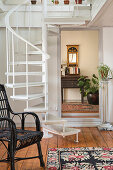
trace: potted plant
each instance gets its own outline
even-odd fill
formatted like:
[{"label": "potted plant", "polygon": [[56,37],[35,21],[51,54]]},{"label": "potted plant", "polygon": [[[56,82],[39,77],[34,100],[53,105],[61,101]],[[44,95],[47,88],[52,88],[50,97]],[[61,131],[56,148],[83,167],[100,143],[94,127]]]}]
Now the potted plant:
[{"label": "potted plant", "polygon": [[78,80],[78,85],[80,89],[80,93],[84,94],[83,95],[83,97],[87,96],[87,91],[85,91],[89,88],[90,84],[89,85],[90,80],[91,79],[89,79],[85,76],[80,76],[80,78]]},{"label": "potted plant", "polygon": [[89,86],[86,90],[88,103],[90,104],[97,105],[99,104],[99,81],[98,77],[94,74],[93,74],[92,78],[89,83]]},{"label": "potted plant", "polygon": [[95,105],[99,104],[99,79],[95,76],[97,75],[93,74],[92,79],[88,79],[87,77],[83,76],[81,76],[78,80],[78,85],[80,88],[80,92],[83,93],[84,98],[86,95],[87,97],[88,103],[91,104]]},{"label": "potted plant", "polygon": [[98,68],[99,79],[103,81],[105,81],[111,78],[112,78],[112,72],[110,68],[110,67],[105,64],[100,64],[100,66]]},{"label": "potted plant", "polygon": [[64,0],[64,4],[69,4],[70,1],[68,0]]},{"label": "potted plant", "polygon": [[56,5],[59,4],[59,0],[55,0],[55,3]]},{"label": "potted plant", "polygon": [[52,0],[52,2],[56,4],[56,5],[59,4],[59,0]]},{"label": "potted plant", "polygon": [[36,4],[37,0],[31,0],[31,4]]},{"label": "potted plant", "polygon": [[75,0],[76,4],[82,4],[82,0]]}]

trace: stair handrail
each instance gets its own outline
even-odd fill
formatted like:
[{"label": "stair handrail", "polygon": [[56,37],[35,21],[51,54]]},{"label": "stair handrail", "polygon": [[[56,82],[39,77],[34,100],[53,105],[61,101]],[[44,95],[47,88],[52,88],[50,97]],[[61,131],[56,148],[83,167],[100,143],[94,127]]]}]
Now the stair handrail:
[{"label": "stair handrail", "polygon": [[4,13],[5,7],[5,6],[1,0],[0,2],[0,8]]},{"label": "stair handrail", "polygon": [[23,5],[27,3],[28,1],[29,3],[29,0],[25,0],[25,1],[21,3],[15,7],[10,10],[6,15],[5,17],[5,21],[6,29],[7,29],[11,32],[17,37],[21,40],[28,44],[34,48],[38,51],[43,55],[45,56],[45,59],[49,59],[50,57],[50,55],[44,52],[39,48],[35,46],[30,42],[22,37],[14,31],[11,27],[9,23],[9,18],[11,14]]}]

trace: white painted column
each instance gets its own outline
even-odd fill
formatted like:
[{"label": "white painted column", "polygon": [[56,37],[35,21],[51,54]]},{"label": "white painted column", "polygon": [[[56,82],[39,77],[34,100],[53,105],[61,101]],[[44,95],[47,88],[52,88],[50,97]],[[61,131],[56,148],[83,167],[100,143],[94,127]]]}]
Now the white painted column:
[{"label": "white painted column", "polygon": [[45,95],[45,102],[44,100],[45,104],[45,107],[47,110],[48,106],[48,65],[47,60],[45,60],[47,52],[47,26],[44,21],[45,18],[47,14],[47,0],[43,0],[43,9],[42,24],[42,50],[45,54],[42,55],[42,61],[45,61],[45,65],[44,63],[42,67],[42,72],[45,72],[45,74],[46,75],[42,76],[42,81],[45,81],[45,87],[44,91]]},{"label": "white painted column", "polygon": [[[103,63],[109,66],[112,71],[113,71],[113,27],[107,27],[103,28],[103,34],[102,38],[103,48]],[[112,98],[113,94],[113,81],[112,79],[109,83],[108,88],[109,96],[108,94],[108,99],[109,103],[108,101],[108,106],[110,114],[110,122],[113,123],[113,96]]]},{"label": "white painted column", "polygon": [[[44,58],[46,58],[47,50],[47,24],[45,24],[44,19],[46,18],[47,14],[47,0],[43,0],[43,9],[42,24],[42,50],[45,54],[42,55],[42,61],[45,61],[45,65],[44,63],[42,67],[42,72],[45,72],[45,74],[42,78],[42,81],[45,81],[45,87],[44,91],[45,95],[45,99],[44,103],[45,101],[45,107],[47,111],[48,109],[48,63],[47,59]],[[43,138],[50,138],[54,135],[48,134],[48,131],[43,127],[43,130],[44,134]],[[48,114],[48,112],[46,112],[45,117],[45,121],[46,121]]]},{"label": "white painted column", "polygon": [[108,87],[110,80],[105,80],[107,81],[102,81],[101,84],[103,92],[102,94],[103,98],[103,102],[102,100],[103,106],[103,110],[102,123],[99,127],[100,130],[113,130],[113,127],[110,123],[110,113],[108,107],[109,100],[108,91]]},{"label": "white painted column", "polygon": [[61,31],[60,27],[59,27],[57,39],[57,90],[58,94],[57,95],[57,104],[58,116],[61,117]]}]

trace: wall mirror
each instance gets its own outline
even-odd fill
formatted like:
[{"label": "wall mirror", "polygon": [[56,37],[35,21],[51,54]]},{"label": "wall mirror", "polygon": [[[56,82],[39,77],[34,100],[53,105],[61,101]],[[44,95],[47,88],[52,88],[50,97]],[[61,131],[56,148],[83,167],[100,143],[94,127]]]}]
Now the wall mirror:
[{"label": "wall mirror", "polygon": [[78,53],[79,45],[67,45],[67,66],[78,66]]}]

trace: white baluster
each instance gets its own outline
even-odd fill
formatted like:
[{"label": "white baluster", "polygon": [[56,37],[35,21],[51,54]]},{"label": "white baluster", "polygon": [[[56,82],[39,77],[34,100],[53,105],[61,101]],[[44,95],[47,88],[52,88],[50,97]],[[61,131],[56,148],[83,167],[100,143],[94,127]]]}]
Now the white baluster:
[{"label": "white baluster", "polygon": [[[26,95],[28,99],[28,96],[29,92],[28,85],[28,80],[29,82],[28,75],[28,53],[27,55],[28,51],[28,44],[26,42]],[[28,100],[26,102],[27,105],[26,106],[28,110]]]},{"label": "white baluster", "polygon": [[15,60],[14,56],[15,58],[14,53],[14,36],[12,32],[12,52],[13,66],[13,96],[15,96],[15,90],[14,86],[15,82]]},{"label": "white baluster", "polygon": [[47,0],[43,0],[43,17],[45,18],[47,15]]},{"label": "white baluster", "polygon": [[[48,71],[47,60],[45,60],[45,56],[46,57],[43,53],[42,58],[42,60],[45,61],[45,65],[44,63],[42,67],[42,72],[45,72],[45,76],[42,77],[42,81],[46,82],[45,83],[45,109],[47,107],[48,99],[47,100],[48,86]],[[42,32],[42,49],[45,54],[47,53],[47,26],[43,21]]]},{"label": "white baluster", "polygon": [[[9,61],[7,62],[11,62],[11,42],[10,35],[11,35],[9,31],[8,32],[8,55]],[[11,65],[9,63],[9,73],[11,70]]]},{"label": "white baluster", "polygon": [[6,50],[7,62],[7,85],[9,82],[9,75],[8,77],[9,69],[9,55],[8,51],[9,53],[8,42],[8,30],[6,26]]},{"label": "white baluster", "polygon": [[31,5],[30,3],[29,8],[28,21],[29,26],[28,27],[29,31],[28,36],[29,42],[31,38],[30,36],[31,30]]},{"label": "white baluster", "polygon": [[[19,34],[18,21],[19,17],[18,19],[18,11],[16,11],[16,30],[17,34]],[[19,50],[19,44],[18,46],[19,42],[19,39],[17,37],[16,39],[17,43],[16,41],[17,51],[18,53]]]}]

